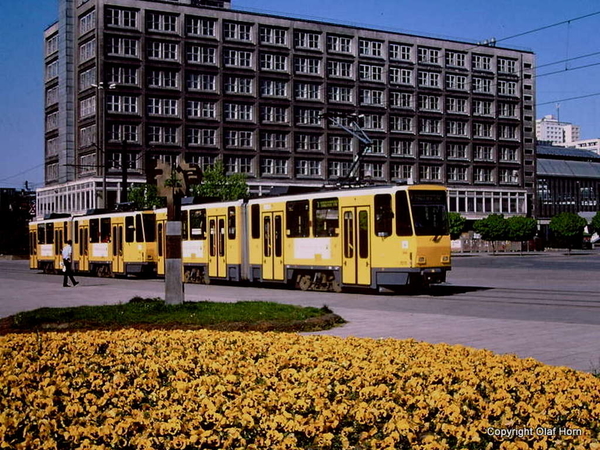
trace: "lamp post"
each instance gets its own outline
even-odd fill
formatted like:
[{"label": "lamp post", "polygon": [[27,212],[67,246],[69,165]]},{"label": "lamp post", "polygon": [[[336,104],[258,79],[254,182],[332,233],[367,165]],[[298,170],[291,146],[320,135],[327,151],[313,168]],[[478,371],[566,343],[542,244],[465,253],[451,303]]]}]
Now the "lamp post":
[{"label": "lamp post", "polygon": [[116,83],[108,83],[100,82],[97,84],[91,84],[96,89],[98,97],[99,114],[95,115],[99,118],[96,123],[98,128],[97,131],[98,139],[100,144],[98,147],[101,153],[102,163],[102,208],[107,208],[107,161],[105,145],[105,109],[106,105],[105,98],[105,89],[106,85],[111,90],[116,88]]}]

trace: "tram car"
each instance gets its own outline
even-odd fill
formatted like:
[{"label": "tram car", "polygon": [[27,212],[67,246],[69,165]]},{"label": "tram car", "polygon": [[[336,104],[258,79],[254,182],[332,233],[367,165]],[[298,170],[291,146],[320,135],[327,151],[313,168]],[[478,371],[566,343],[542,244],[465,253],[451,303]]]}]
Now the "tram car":
[{"label": "tram car", "polygon": [[[212,281],[277,283],[290,285],[303,290],[340,291],[344,288],[355,287],[396,289],[408,285],[425,285],[444,282],[451,267],[450,242],[447,220],[447,201],[445,187],[433,185],[412,185],[408,186],[386,186],[326,191],[234,201],[183,205],[181,209],[182,233],[182,267],[184,281],[190,283],[208,283]],[[51,219],[30,223],[32,243],[31,268],[47,271],[57,270],[60,263],[60,249],[68,237],[73,238],[74,270],[104,276],[138,274],[165,276],[167,210],[160,209],[155,211],[117,212]]]},{"label": "tram car", "polygon": [[29,226],[30,234],[30,268],[50,273],[56,272],[60,269],[61,249],[69,238],[73,241],[73,271],[88,273],[103,277],[118,275],[152,275],[156,274],[157,258],[156,227],[156,214],[152,211],[141,211],[104,213],[92,210],[88,215],[67,217],[60,215],[43,220],[31,222]]}]

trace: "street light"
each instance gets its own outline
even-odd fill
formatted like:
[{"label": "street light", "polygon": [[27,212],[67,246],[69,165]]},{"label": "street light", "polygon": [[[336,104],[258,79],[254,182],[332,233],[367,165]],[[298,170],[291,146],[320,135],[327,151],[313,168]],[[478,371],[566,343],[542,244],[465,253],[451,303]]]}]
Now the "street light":
[{"label": "street light", "polygon": [[105,84],[111,90],[115,89],[117,86],[115,82],[108,83],[100,82],[97,84],[92,84],[90,85],[96,89],[98,97],[98,104],[100,108],[100,116],[98,121],[97,119],[97,125],[98,129],[97,131],[100,144],[98,148],[102,154],[102,181],[102,208],[107,208],[107,162],[105,146]]}]

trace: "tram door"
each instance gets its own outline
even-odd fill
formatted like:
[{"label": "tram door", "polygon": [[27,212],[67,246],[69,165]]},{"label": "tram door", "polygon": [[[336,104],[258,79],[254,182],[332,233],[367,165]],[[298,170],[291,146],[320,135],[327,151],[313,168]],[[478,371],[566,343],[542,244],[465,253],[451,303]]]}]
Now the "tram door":
[{"label": "tram door", "polygon": [[89,271],[89,222],[85,223],[81,223],[78,230],[79,234],[79,250],[78,254],[79,262],[79,271]]},{"label": "tram door", "polygon": [[157,240],[157,275],[165,275],[165,267],[166,245],[166,239],[165,235],[166,231],[166,220],[157,220],[156,224],[157,228],[156,232]]},{"label": "tram door", "polygon": [[263,253],[262,276],[263,280],[284,280],[283,247],[283,216],[282,212],[262,212],[262,246]]},{"label": "tram door", "polygon": [[122,219],[119,221],[114,221],[112,225],[112,234],[111,238],[112,248],[111,247],[112,255],[112,269],[114,273],[124,273],[123,241],[123,233],[124,225]]},{"label": "tram door", "polygon": [[208,216],[209,226],[209,256],[208,260],[209,272],[209,277],[226,277],[226,271],[226,219],[226,215]]},{"label": "tram door", "polygon": [[343,251],[342,284],[371,285],[370,243],[370,224],[370,214],[368,206],[360,206],[358,207],[346,207],[342,208],[342,217],[343,223],[342,227]]}]

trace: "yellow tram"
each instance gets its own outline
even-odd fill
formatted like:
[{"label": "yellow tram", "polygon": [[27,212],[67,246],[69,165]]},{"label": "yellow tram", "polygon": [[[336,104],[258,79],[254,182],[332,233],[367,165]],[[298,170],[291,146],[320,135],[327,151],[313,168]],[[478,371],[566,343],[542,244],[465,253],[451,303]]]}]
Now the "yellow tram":
[{"label": "yellow tram", "polygon": [[[192,283],[208,283],[212,281],[281,283],[292,285],[303,290],[329,290],[338,292],[347,287],[387,288],[392,289],[408,285],[422,285],[444,282],[451,267],[450,242],[447,220],[446,188],[435,185],[412,185],[408,186],[384,186],[337,190],[224,202],[183,205],[181,209],[182,233],[182,266],[184,281]],[[153,211],[116,212],[70,217],[57,217],[30,223],[31,248],[30,267],[50,272],[59,269],[61,248],[68,237],[73,240],[74,270],[103,276],[141,274],[165,276],[167,209]]]}]

